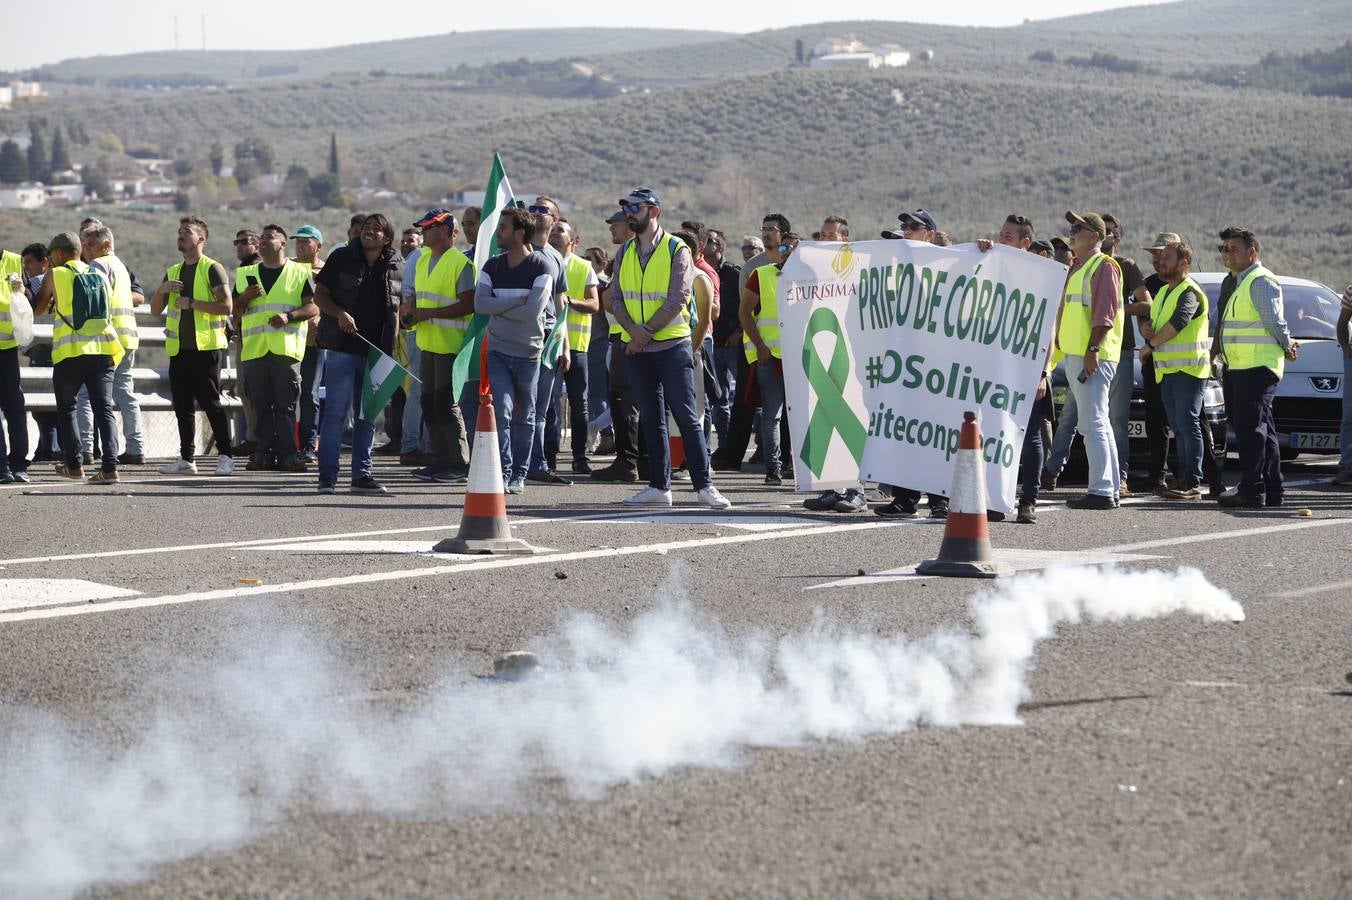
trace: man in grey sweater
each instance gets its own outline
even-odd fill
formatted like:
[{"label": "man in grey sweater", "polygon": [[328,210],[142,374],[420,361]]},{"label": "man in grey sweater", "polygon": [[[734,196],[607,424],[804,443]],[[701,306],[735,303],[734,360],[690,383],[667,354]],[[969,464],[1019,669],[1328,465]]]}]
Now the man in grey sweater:
[{"label": "man in grey sweater", "polygon": [[553,299],[554,274],[547,260],[530,246],[534,225],[526,211],[511,206],[502,213],[495,236],[503,252],[484,263],[475,292],[475,312],[489,315],[487,372],[494,399],[505,492],[516,494],[523,493],[535,424],[535,408],[541,356],[546,330],[546,311]]}]

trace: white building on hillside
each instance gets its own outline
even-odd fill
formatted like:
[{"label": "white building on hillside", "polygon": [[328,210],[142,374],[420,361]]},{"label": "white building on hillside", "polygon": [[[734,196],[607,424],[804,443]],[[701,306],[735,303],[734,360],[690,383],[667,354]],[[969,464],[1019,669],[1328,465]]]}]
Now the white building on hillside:
[{"label": "white building on hillside", "polygon": [[910,58],[909,52],[895,44],[884,44],[876,46],[866,45],[853,36],[824,38],[814,46],[809,64],[816,68],[865,68],[896,67],[908,65]]},{"label": "white building on hillside", "polygon": [[0,189],[0,208],[7,209],[33,209],[43,207],[46,202],[46,188],[41,185],[28,184]]}]

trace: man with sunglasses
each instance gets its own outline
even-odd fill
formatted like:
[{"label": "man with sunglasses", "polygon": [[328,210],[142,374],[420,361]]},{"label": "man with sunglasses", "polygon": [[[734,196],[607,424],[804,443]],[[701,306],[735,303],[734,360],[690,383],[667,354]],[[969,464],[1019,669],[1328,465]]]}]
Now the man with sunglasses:
[{"label": "man with sunglasses", "polygon": [[[552,452],[547,453],[545,444],[547,419],[552,413],[556,383],[569,368],[571,362],[569,348],[565,342],[562,356],[556,365],[551,366],[541,360],[535,407],[534,430],[526,480],[536,483],[566,486],[573,482],[554,472],[557,447],[549,448]],[[552,300],[546,307],[545,334],[550,334],[560,316],[566,316],[568,286],[566,263],[561,253],[550,244],[548,239],[560,217],[558,202],[550,196],[540,195],[527,209],[535,227],[531,240],[532,249],[544,255],[552,271],[554,287]]]},{"label": "man with sunglasses", "polygon": [[650,485],[624,501],[627,505],[668,507],[672,504],[666,409],[670,409],[681,433],[691,477],[700,504],[717,510],[732,506],[710,481],[709,460],[695,400],[691,308],[694,263],[686,243],[660,228],[661,200],[651,189],[639,187],[619,201],[633,236],[622,248],[608,297],[609,308],[623,329],[624,363],[647,427]]},{"label": "man with sunglasses", "polygon": [[1222,506],[1236,508],[1258,508],[1283,505],[1284,489],[1280,468],[1280,450],[1272,407],[1275,390],[1282,377],[1286,360],[1296,360],[1300,343],[1293,340],[1285,320],[1282,291],[1275,275],[1261,264],[1259,238],[1250,228],[1233,226],[1219,232],[1222,243],[1218,248],[1234,286],[1224,305],[1212,347],[1213,359],[1218,352],[1224,362],[1228,384],[1227,411],[1236,436],[1242,478],[1236,490],[1222,494],[1217,500]]},{"label": "man with sunglasses", "polygon": [[780,421],[785,405],[785,392],[780,334],[777,311],[777,284],[780,271],[800,241],[792,231],[783,234],[778,247],[778,260],[758,268],[747,279],[741,297],[739,320],[743,329],[745,350],[748,362],[755,361],[757,383],[761,397],[761,443],[765,466],[764,484],[775,486],[782,485],[779,432]]},{"label": "man with sunglasses", "polygon": [[[918,209],[912,212],[903,212],[898,215],[900,228],[890,231],[882,231],[881,236],[886,239],[901,239],[933,243],[939,232],[933,216],[924,209]],[[913,518],[918,515],[918,502],[921,492],[880,483],[879,488],[885,493],[891,489],[893,498],[890,502],[874,509],[876,514],[886,517]],[[942,519],[947,517],[949,510],[949,500],[941,495],[928,494],[929,517]]]},{"label": "man with sunglasses", "polygon": [[1070,509],[1109,510],[1117,507],[1121,482],[1116,443],[1109,417],[1109,388],[1119,361],[1123,334],[1123,309],[1120,272],[1116,261],[1100,249],[1108,229],[1100,214],[1068,211],[1065,218],[1071,224],[1070,244],[1077,260],[1068,273],[1058,318],[1056,345],[1065,356],[1065,371],[1077,410],[1079,431],[1083,437],[1088,461],[1089,484],[1086,495],[1066,501]]}]

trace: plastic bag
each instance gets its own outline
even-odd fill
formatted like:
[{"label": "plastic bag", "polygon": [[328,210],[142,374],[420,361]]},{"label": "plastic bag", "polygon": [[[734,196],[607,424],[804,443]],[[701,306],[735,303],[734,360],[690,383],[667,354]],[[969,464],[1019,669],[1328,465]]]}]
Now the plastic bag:
[{"label": "plastic bag", "polygon": [[11,326],[18,350],[22,351],[30,347],[34,340],[33,319],[32,308],[22,288],[22,283],[16,279],[11,279],[10,284],[11,293],[10,310]]}]

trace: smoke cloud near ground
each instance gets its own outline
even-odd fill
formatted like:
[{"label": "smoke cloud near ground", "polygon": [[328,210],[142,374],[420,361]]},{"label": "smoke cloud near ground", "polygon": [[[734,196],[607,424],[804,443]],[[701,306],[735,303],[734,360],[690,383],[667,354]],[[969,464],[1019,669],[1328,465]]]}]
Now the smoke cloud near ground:
[{"label": "smoke cloud near ground", "polygon": [[523,789],[540,776],[561,777],[579,798],[597,798],[611,785],[660,775],[678,766],[735,766],[743,749],[896,734],[921,725],[1016,724],[1036,646],[1060,625],[1159,618],[1181,612],[1213,621],[1242,621],[1242,606],[1197,572],[1056,569],[994,583],[970,601],[975,631],[949,627],[916,639],[852,631],[819,615],[812,627],[780,637],[731,635],[684,596],[679,562],[669,586],[648,611],[621,628],[586,615],[570,616],[553,635],[534,643],[543,670],[528,681],[504,684],[453,672],[402,710],[376,704],[323,644],[308,635],[260,629],[224,665],[183,663],[171,681],[145,689],[157,709],[147,730],[125,747],[107,745],[38,710],[6,715],[7,729],[0,739],[0,895],[65,897],[98,882],[140,879],[156,864],[238,846],[297,808],[449,816],[522,804]]}]

